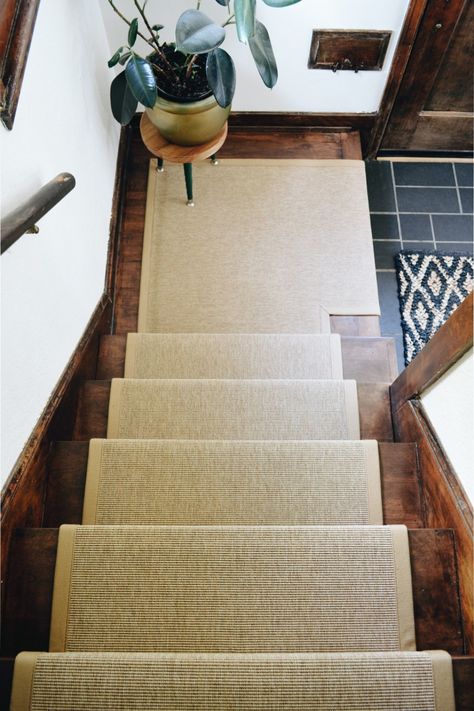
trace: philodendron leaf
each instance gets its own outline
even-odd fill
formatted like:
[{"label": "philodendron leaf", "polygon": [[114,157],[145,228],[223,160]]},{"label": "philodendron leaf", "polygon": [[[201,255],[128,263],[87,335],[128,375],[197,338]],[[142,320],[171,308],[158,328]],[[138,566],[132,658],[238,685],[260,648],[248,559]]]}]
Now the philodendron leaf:
[{"label": "philodendron leaf", "polygon": [[132,47],[135,43],[137,37],[138,29],[138,19],[136,18],[134,19],[133,19],[130,25],[128,35],[128,42],[130,47]]},{"label": "philodendron leaf", "polygon": [[241,42],[246,43],[254,34],[256,26],[255,10],[256,0],[234,0],[234,8],[237,31],[238,37]]},{"label": "philodendron leaf", "polygon": [[131,90],[136,99],[146,107],[152,108],[156,101],[156,81],[150,63],[134,54],[133,53],[125,69],[126,77]]},{"label": "philodendron leaf", "polygon": [[263,2],[269,6],[274,7],[283,7],[298,3],[302,0],[263,0]]},{"label": "philodendron leaf", "polygon": [[221,48],[217,48],[208,54],[206,62],[206,75],[209,85],[213,91],[218,104],[222,107],[226,107],[231,103],[235,90],[235,69],[233,60],[227,52]]},{"label": "philodendron leaf", "polygon": [[256,65],[262,79],[266,86],[271,88],[275,85],[278,78],[278,72],[276,62],[268,32],[265,26],[257,20],[255,33],[253,37],[249,39],[249,46]]},{"label": "philodendron leaf", "polygon": [[196,10],[186,10],[179,18],[176,27],[176,48],[180,51],[186,54],[199,54],[208,52],[217,47],[222,43],[225,38],[225,29],[216,24],[203,13]]},{"label": "philodendron leaf", "polygon": [[111,85],[110,94],[111,106],[113,115],[116,120],[123,125],[128,124],[131,120],[136,111],[138,103],[136,99],[129,88],[125,72],[124,70],[114,78]]}]

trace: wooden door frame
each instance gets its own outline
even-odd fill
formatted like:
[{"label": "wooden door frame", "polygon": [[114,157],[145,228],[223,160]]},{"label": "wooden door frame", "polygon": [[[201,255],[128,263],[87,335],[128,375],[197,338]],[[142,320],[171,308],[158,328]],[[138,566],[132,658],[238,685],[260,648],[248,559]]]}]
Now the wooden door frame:
[{"label": "wooden door frame", "polygon": [[[435,3],[430,0],[411,0],[397,46],[375,125],[371,133],[366,154],[366,158],[374,158],[380,153],[383,140],[397,99],[403,82],[408,86],[403,90],[409,93],[410,101],[407,100],[407,109],[414,117],[421,110],[431,91],[446,53],[458,24],[470,0],[455,0],[451,3]],[[417,72],[408,65],[416,42],[421,46],[421,55],[419,59],[424,68],[424,76],[423,91],[412,92]],[[413,133],[416,127],[414,119],[410,121],[407,116],[405,131]],[[428,24],[431,14],[433,15],[431,30]],[[443,26],[433,31],[437,22]],[[425,19],[427,24],[422,24]]]}]

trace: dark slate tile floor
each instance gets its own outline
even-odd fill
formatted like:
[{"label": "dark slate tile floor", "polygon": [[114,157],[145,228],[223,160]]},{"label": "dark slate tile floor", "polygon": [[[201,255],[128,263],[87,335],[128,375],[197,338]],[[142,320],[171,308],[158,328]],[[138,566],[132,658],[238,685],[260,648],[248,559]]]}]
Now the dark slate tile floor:
[{"label": "dark slate tile floor", "polygon": [[473,163],[442,162],[413,162],[367,161],[366,168],[369,202],[381,311],[381,325],[382,335],[394,337],[396,342],[399,370],[404,369],[403,344],[395,269],[393,258],[401,249],[451,251],[473,254],[473,179],[474,167]]}]

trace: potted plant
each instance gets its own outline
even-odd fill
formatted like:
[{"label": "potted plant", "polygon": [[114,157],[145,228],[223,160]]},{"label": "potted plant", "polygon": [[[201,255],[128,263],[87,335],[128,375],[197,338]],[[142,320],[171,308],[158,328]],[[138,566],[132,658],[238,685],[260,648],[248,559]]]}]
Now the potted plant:
[{"label": "potted plant", "polygon": [[[111,106],[114,117],[123,125],[128,124],[135,113],[139,102],[145,106],[149,118],[167,140],[182,145],[195,145],[209,141],[218,133],[227,120],[235,88],[235,69],[233,59],[221,46],[226,36],[226,28],[235,24],[239,41],[248,44],[260,76],[267,87],[273,88],[278,76],[276,63],[267,28],[256,17],[256,0],[216,0],[226,14],[222,24],[217,24],[201,11],[201,0],[197,0],[196,7],[184,11],[178,18],[175,30],[175,42],[168,43],[160,40],[160,35],[163,25],[150,22],[145,11],[147,0],[130,0],[138,16],[128,20],[112,0],[107,0],[112,8],[129,27],[127,44],[119,48],[108,62],[109,68],[120,64],[125,69],[115,77],[111,86]],[[301,0],[262,0],[265,4],[277,8],[295,4]],[[143,58],[135,49],[138,36],[150,46],[150,53]]]}]

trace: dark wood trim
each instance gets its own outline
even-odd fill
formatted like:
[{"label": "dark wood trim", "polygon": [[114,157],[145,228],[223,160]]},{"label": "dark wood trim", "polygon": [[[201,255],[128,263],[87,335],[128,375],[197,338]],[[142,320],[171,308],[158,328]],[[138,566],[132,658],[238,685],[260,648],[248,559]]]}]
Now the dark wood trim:
[{"label": "dark wood trim", "polygon": [[399,90],[402,82],[428,0],[411,0],[400,35],[396,50],[393,58],[391,68],[374,126],[370,136],[366,154],[368,158],[375,158],[379,151],[392,111]]},{"label": "dark wood trim", "polygon": [[2,493],[2,579],[3,581],[9,543],[13,529],[42,525],[47,475],[46,462],[51,442],[55,440],[71,439],[80,385],[84,379],[95,377],[95,372],[100,335],[109,331],[111,318],[111,301],[105,294],[99,302],[79,343],[63,373],[34,430],[4,486]]},{"label": "dark wood trim", "polygon": [[332,131],[355,131],[372,128],[377,118],[377,113],[344,113],[280,112],[231,112],[229,119],[229,127],[236,127],[249,129],[256,128],[307,128],[321,131],[326,129]]},{"label": "dark wood trim", "polygon": [[459,583],[466,642],[466,653],[474,654],[474,612],[473,541],[473,509],[450,463],[438,442],[435,434],[418,400],[409,400],[394,413],[395,438],[397,442],[413,442],[417,444],[419,468],[422,488],[422,501],[426,526],[438,528],[450,528],[454,530],[456,538]]},{"label": "dark wood trim", "polygon": [[7,129],[12,130],[24,74],[39,6],[41,0],[4,0],[0,16],[0,42],[1,64],[0,89],[1,119]]},{"label": "dark wood trim", "polygon": [[127,187],[129,156],[133,131],[132,126],[122,127],[121,131],[117,157],[111,216],[106,270],[104,288],[104,292],[112,300],[112,314],[111,331],[113,333],[115,313],[115,290],[121,240],[123,229],[124,215]]},{"label": "dark wood trim", "polygon": [[391,393],[392,407],[395,412],[407,401],[418,396],[430,385],[438,379],[473,346],[473,295],[472,291],[468,296],[441,327],[426,345],[395,381],[391,387]]},{"label": "dark wood trim", "polygon": [[75,187],[76,183],[74,176],[69,173],[65,172],[59,174],[42,187],[26,201],[2,219],[0,228],[1,238],[1,250],[2,254],[22,236],[36,226],[36,222],[46,214],[54,207]]}]

